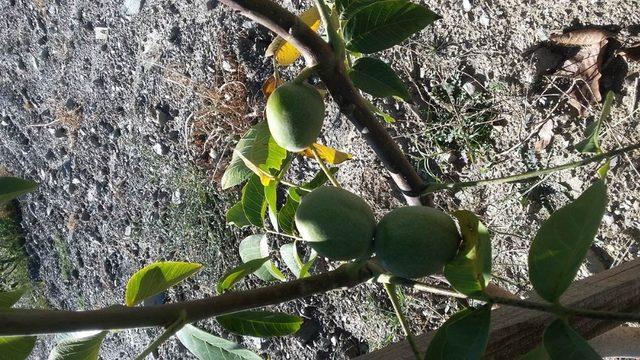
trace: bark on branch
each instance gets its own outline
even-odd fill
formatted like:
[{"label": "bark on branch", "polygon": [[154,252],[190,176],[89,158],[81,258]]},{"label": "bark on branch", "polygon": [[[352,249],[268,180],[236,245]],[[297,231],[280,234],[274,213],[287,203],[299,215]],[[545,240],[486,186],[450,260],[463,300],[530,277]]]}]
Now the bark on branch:
[{"label": "bark on branch", "polygon": [[[373,150],[389,172],[395,183],[410,205],[421,205],[421,193],[425,186],[423,179],[418,174],[377,117],[369,109],[366,103],[347,75],[343,61],[337,59],[333,49],[321,37],[300,21],[298,17],[270,0],[221,0],[221,2],[245,16],[268,28],[296,46],[301,52],[305,58],[308,66],[317,66],[319,76],[327,87],[334,100],[339,106],[341,111],[355,126]],[[429,200],[426,205],[431,205]]]},{"label": "bark on branch", "polygon": [[352,263],[344,265],[333,271],[310,277],[262,288],[244,291],[232,291],[218,296],[185,302],[145,307],[127,307],[118,305],[103,309],[86,311],[72,311],[25,309],[0,309],[0,336],[72,332],[86,330],[100,330],[168,326],[177,320],[183,311],[187,313],[184,322],[190,323],[215,316],[276,304],[337,289],[353,287],[372,278],[373,272],[365,265]]}]

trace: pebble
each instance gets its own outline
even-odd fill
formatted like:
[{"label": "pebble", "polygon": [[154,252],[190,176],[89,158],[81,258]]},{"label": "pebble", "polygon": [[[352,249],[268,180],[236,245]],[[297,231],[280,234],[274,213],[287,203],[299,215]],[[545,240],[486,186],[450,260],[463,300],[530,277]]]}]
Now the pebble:
[{"label": "pebble", "polygon": [[122,12],[126,15],[132,16],[138,14],[142,7],[144,3],[144,1],[140,0],[125,0],[121,8]]},{"label": "pebble", "polygon": [[471,11],[473,6],[470,0],[463,0],[462,4],[463,8],[464,11],[467,12]]},{"label": "pebble", "polygon": [[169,153],[169,149],[166,145],[158,143],[156,143],[153,147],[154,152],[155,152],[159,155],[163,156]]}]

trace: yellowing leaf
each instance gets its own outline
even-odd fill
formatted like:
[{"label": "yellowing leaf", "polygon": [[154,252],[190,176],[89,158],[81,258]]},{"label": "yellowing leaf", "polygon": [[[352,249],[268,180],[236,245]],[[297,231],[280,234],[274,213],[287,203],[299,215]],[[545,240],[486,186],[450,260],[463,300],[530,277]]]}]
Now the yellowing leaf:
[{"label": "yellowing leaf", "polygon": [[262,185],[267,186],[274,180],[273,176],[255,164],[251,161],[239,151],[235,151],[236,155],[241,158],[247,168],[248,168],[258,176]]},{"label": "yellowing leaf", "polygon": [[[269,57],[273,56],[278,64],[282,66],[286,66],[290,65],[298,59],[301,55],[294,45],[286,41],[283,37],[277,36],[272,42],[267,49],[265,55]],[[300,19],[314,31],[317,31],[320,26],[321,22],[319,13],[316,7],[314,6],[305,11],[299,15]]]},{"label": "yellowing leaf", "polygon": [[[342,152],[330,147],[315,143],[312,146],[315,148],[320,158],[327,163],[334,165],[336,165],[353,158],[353,155],[348,153]],[[308,148],[301,152],[302,155],[311,158],[315,158],[313,152]]]}]

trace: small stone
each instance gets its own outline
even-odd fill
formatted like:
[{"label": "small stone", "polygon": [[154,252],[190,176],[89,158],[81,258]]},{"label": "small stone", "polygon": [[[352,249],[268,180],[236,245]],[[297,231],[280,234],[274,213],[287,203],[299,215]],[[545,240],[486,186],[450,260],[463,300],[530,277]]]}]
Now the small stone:
[{"label": "small stone", "polygon": [[159,155],[163,156],[169,153],[169,149],[166,145],[158,143],[157,142],[154,146],[153,144],[153,150]]},{"label": "small stone", "polygon": [[490,24],[490,19],[486,14],[482,14],[479,19],[480,24],[484,26],[489,26]]},{"label": "small stone", "polygon": [[473,6],[470,0],[463,0],[462,4],[464,12],[468,12],[471,11]]},{"label": "small stone", "polygon": [[97,40],[107,40],[108,38],[109,32],[109,28],[105,27],[96,27],[94,28],[95,38]]},{"label": "small stone", "polygon": [[121,10],[125,15],[132,16],[138,14],[142,7],[144,3],[144,1],[140,0],[125,0],[121,8]]}]

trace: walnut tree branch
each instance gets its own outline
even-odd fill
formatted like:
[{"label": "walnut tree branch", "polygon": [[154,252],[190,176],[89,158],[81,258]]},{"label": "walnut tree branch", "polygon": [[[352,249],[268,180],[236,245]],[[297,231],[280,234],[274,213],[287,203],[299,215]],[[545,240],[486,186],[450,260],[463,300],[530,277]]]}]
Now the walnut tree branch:
[{"label": "walnut tree branch", "polygon": [[[307,62],[307,66],[316,66],[318,75],[324,83],[343,114],[352,122],[379,158],[410,205],[421,205],[421,193],[426,184],[413,167],[377,117],[368,108],[366,102],[352,83],[347,73],[342,59],[337,59],[331,46],[305,24],[296,16],[271,0],[220,0],[224,4],[273,31],[298,48]],[[430,204],[430,198],[426,201]]]}]

